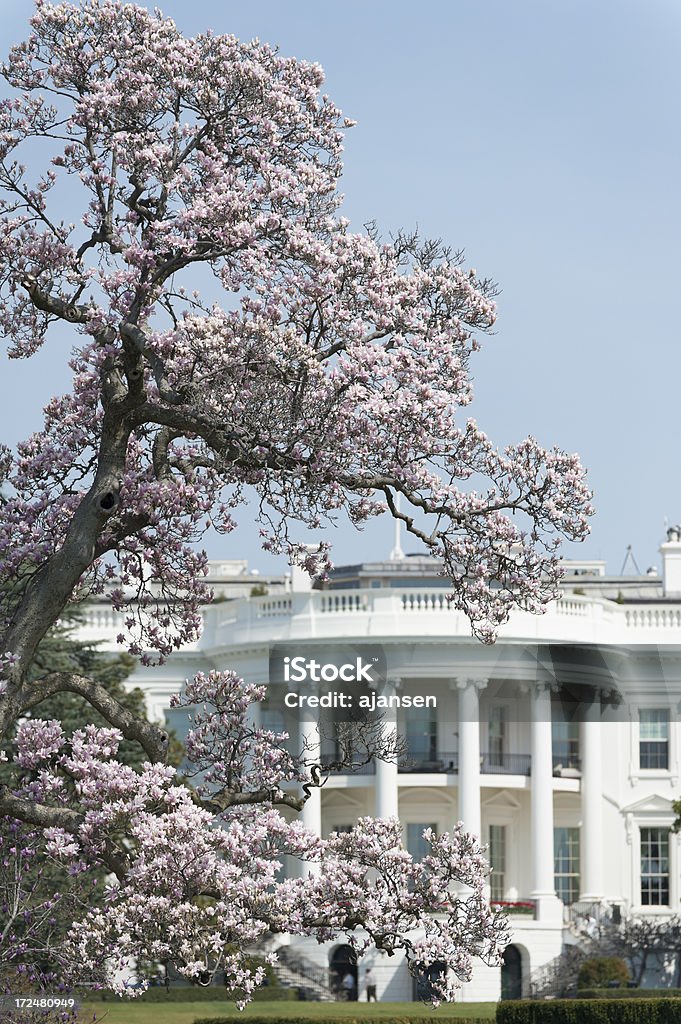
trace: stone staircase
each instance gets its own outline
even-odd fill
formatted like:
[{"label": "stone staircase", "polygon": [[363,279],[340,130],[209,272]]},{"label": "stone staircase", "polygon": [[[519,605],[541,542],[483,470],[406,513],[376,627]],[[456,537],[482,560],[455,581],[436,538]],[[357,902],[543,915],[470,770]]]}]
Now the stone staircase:
[{"label": "stone staircase", "polygon": [[530,980],[530,997],[539,999],[550,998],[560,998],[570,995],[576,990],[579,968],[589,954],[581,945],[576,943],[565,946],[560,954],[553,960],[532,972]]},{"label": "stone staircase", "polygon": [[566,930],[568,934],[567,941],[558,957],[531,973],[530,994],[535,998],[549,998],[572,994],[577,989],[577,979],[582,962],[590,957],[609,954],[604,941],[614,922],[620,919],[620,909],[601,903],[576,902],[567,909]]},{"label": "stone staircase", "polygon": [[337,993],[329,986],[329,973],[327,969],[300,955],[291,953],[287,947],[279,947],[276,951],[279,960],[273,965],[273,970],[282,985],[299,989],[302,997],[311,1001],[334,1001],[338,998]]}]

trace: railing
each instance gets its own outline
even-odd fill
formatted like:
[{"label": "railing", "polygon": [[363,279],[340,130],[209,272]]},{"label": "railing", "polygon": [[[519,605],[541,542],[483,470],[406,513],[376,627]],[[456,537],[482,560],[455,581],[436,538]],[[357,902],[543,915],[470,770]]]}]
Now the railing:
[{"label": "railing", "polygon": [[[406,754],[401,756],[397,764],[397,771],[401,774],[448,774],[459,775],[459,754],[455,752],[438,751],[432,755],[418,754]],[[529,754],[480,754],[480,772],[484,775],[529,775],[531,767],[531,758]],[[368,775],[374,773],[375,769],[373,763],[362,767],[352,774]],[[322,760],[331,763],[334,758],[333,754],[323,755]],[[333,771],[342,773],[346,769],[340,768]]]},{"label": "railing", "polygon": [[105,632],[117,632],[124,627],[125,613],[115,611],[112,607],[104,605],[104,606],[84,608],[83,622],[85,627],[94,630],[99,629]]},{"label": "railing", "polygon": [[577,986],[577,978],[580,966],[588,955],[578,944],[565,946],[560,954],[553,960],[539,967],[532,972],[529,982],[529,995],[533,998],[563,997],[573,994]]},{"label": "railing", "polygon": [[278,971],[279,965],[295,976],[295,985],[301,989],[307,989],[313,999],[322,998],[332,1000],[337,998],[337,993],[330,983],[331,979],[329,969],[319,965],[301,955],[295,954],[287,947],[281,947],[277,950],[278,962],[274,966],[274,971],[281,976],[283,972]]},{"label": "railing", "polygon": [[486,752],[481,755],[481,774],[500,774],[530,776],[531,772],[531,755],[506,753],[501,754]]},{"label": "railing", "polygon": [[257,614],[258,618],[273,618],[290,617],[293,611],[293,604],[291,595],[283,595],[270,597],[253,599],[253,602],[257,610]]},{"label": "railing", "polygon": [[319,603],[319,611],[323,614],[342,614],[367,611],[369,604],[367,592],[359,591],[321,592]]},{"label": "railing", "polygon": [[362,763],[353,768],[346,765],[338,766],[339,758],[338,754],[333,750],[326,750],[322,749],[320,760],[323,772],[327,772],[331,775],[341,774],[364,775],[370,775],[375,773],[375,764],[373,759],[366,763]]},{"label": "railing", "polygon": [[[459,753],[438,751],[430,755],[404,753],[398,761],[398,772],[402,774],[414,773],[459,774]],[[482,753],[480,757],[480,770],[483,775],[494,774],[527,776],[531,775],[531,754],[500,754]],[[345,774],[368,775],[376,773],[374,760],[355,769],[351,769],[345,766],[335,767],[337,756],[333,751],[323,751],[321,757],[322,767],[331,774]]]},{"label": "railing", "polygon": [[624,615],[627,627],[634,629],[676,629],[681,627],[681,609],[664,606],[641,606],[625,608]]},{"label": "railing", "polygon": [[[242,640],[246,631],[259,629],[269,633],[272,623],[291,624],[299,617],[304,624],[310,617],[317,616],[329,623],[329,635],[342,635],[346,628],[342,623],[347,618],[365,617],[370,621],[361,625],[362,633],[400,633],[406,630],[418,633],[422,631],[470,635],[470,625],[464,614],[456,610],[448,600],[446,588],[389,588],[277,593],[245,599],[241,598],[219,602],[203,610],[207,635],[219,634],[222,642],[230,642],[232,632]],[[571,637],[577,627],[581,635],[591,635],[595,629],[605,643],[624,642],[633,634],[638,642],[644,631],[668,631],[681,628],[681,608],[663,604],[625,605],[603,599],[567,595],[550,605],[542,620],[522,612],[514,613],[509,624],[501,628],[501,636],[510,629],[533,636],[540,642],[542,637]],[[109,639],[122,629],[125,614],[115,612],[105,603],[84,607],[83,631]],[[414,622],[414,628],[403,623],[404,615]]]},{"label": "railing", "polygon": [[562,755],[553,755],[552,761],[553,765],[553,775],[559,777],[578,777],[581,773],[581,759],[577,756],[572,754]]},{"label": "railing", "polygon": [[452,603],[447,600],[447,591],[427,591],[416,590],[403,593],[400,596],[403,611],[414,612],[449,611],[453,609]]},{"label": "railing", "polygon": [[584,901],[577,901],[565,907],[564,912],[564,918],[565,922],[573,933],[595,940],[599,938],[602,930],[606,930],[621,923],[623,914],[623,905],[600,902]]},{"label": "railing", "polygon": [[459,755],[455,752],[446,752],[436,751],[432,755],[409,753],[405,753],[398,762],[398,771],[402,773],[458,773],[458,763]]},{"label": "railing", "polygon": [[[431,755],[415,754],[403,754],[398,763],[398,772],[403,773],[446,773],[459,774],[459,752],[438,752]],[[531,776],[531,755],[523,753],[506,753],[502,754],[483,752],[480,756],[480,774],[499,774]],[[323,769],[333,774],[343,773],[354,774],[374,774],[375,768],[373,760],[349,771],[345,766],[335,768],[334,763],[338,761],[338,755],[332,750],[322,752],[321,758]],[[569,759],[553,756],[553,773],[555,777],[579,778],[581,774],[581,763],[579,758],[571,757]]]}]

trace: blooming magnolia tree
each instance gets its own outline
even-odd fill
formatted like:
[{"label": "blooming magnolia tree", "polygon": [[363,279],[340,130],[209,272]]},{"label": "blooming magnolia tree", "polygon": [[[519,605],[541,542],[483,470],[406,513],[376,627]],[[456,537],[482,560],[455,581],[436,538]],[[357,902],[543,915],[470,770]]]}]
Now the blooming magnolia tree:
[{"label": "blooming magnolia tree", "polygon": [[[199,635],[206,560],[195,544],[208,527],[230,534],[238,508],[253,494],[264,546],[319,574],[329,562],[324,544],[314,556],[294,538],[293,526],[318,529],[344,511],[355,525],[387,511],[441,561],[455,604],[467,613],[475,635],[489,642],[514,607],[540,612],[556,592],[560,538],[584,538],[590,498],[578,458],[528,439],[500,454],[462,410],[471,400],[469,357],[494,321],[493,287],[442,245],[401,234],[386,245],[372,232],[355,234],[339,214],[342,130],[348,123],[321,90],[320,66],[284,58],[268,46],[207,34],[188,40],[163,16],[111,0],[52,5],[38,0],[28,41],[14,48],[2,73],[12,92],[0,107],[0,324],[13,358],[30,358],[55,330],[75,341],[72,392],[47,404],[43,430],[1,456],[0,561],[4,581],[1,724],[16,782],[0,790],[0,812],[43,834],[47,853],[80,871],[104,863],[116,878],[105,906],[74,923],[70,949],[80,971],[142,959],[170,962],[195,979],[225,968],[233,988],[245,997],[261,978],[244,967],[241,950],[268,932],[287,931],[328,939],[341,932],[388,951],[404,949],[412,967],[444,962],[451,970],[439,994],[469,975],[472,955],[496,959],[506,933],[483,899],[484,862],[475,841],[460,829],[430,840],[432,853],[418,864],[401,848],[398,823],[362,819],[353,832],[320,840],[281,812],[300,809],[323,769],[285,751],[282,737],[249,727],[248,707],[264,695],[226,673],[194,679],[180,701],[194,713],[188,754],[203,775],[198,791],[181,786],[164,762],[166,738],[157,728],[137,719],[91,679],[65,671],[28,677],[41,640],[69,604],[101,592],[128,615],[120,642],[145,661],[164,656]],[[58,721],[40,719],[40,702],[62,690],[84,695],[111,725],[81,729],[67,740]],[[149,758],[141,771],[120,765],[116,752],[122,737],[139,741]],[[282,882],[276,871],[285,853],[323,869]],[[63,221],[78,188],[86,197],[77,224]],[[454,882],[469,886],[466,899],[451,896]]]}]

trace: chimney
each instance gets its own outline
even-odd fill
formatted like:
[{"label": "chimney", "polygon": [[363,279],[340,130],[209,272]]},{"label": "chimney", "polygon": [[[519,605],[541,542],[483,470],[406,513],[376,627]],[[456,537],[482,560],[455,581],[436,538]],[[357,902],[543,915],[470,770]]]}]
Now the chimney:
[{"label": "chimney", "polygon": [[681,525],[671,526],[667,531],[667,541],[660,546],[660,552],[662,556],[664,597],[681,597]]},{"label": "chimney", "polygon": [[[313,589],[313,582],[315,578],[311,578],[306,569],[294,563],[291,567],[291,591],[298,593],[310,593]],[[315,555],[319,554],[322,547],[321,543],[300,545],[310,554]]]}]

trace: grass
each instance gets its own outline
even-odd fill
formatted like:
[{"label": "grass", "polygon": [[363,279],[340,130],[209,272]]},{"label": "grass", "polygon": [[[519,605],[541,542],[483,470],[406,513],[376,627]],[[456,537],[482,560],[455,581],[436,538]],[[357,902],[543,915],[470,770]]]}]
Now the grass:
[{"label": "grass", "polygon": [[497,1003],[460,1003],[444,1005],[438,1010],[416,1003],[329,1003],[299,1002],[287,1003],[262,1001],[248,1007],[240,1013],[231,1002],[164,1003],[148,1004],[137,1003],[133,1000],[123,1004],[83,1004],[78,1018],[84,1024],[93,1020],[93,1016],[107,1024],[192,1024],[199,1018],[222,1016],[236,1020],[248,1021],[249,1017],[255,1016],[285,1019],[287,1015],[309,1017],[310,1021],[322,1021],[329,1016],[345,1016],[379,1021],[388,1017],[407,1014],[437,1021],[438,1016],[456,1016],[466,1020],[471,1018],[494,1020]]}]

